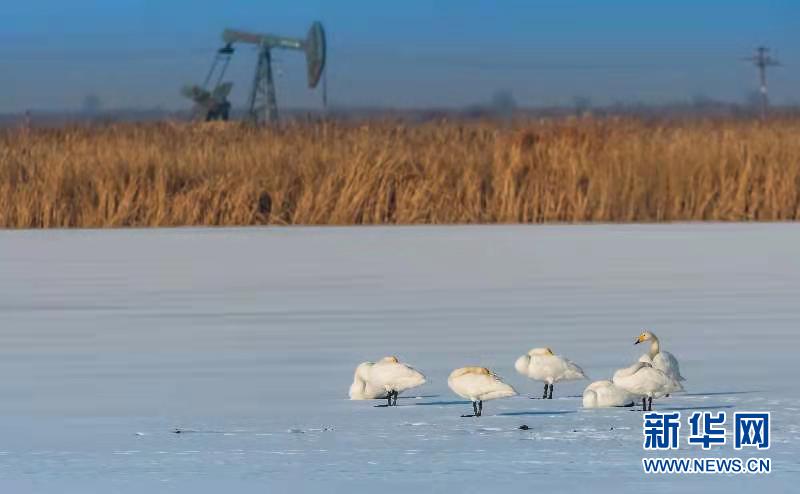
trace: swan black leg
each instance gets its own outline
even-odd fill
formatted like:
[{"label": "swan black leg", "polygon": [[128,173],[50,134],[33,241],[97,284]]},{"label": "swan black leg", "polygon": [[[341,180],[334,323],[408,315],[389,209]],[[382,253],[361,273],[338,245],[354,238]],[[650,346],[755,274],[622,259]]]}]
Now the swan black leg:
[{"label": "swan black leg", "polygon": [[547,399],[548,391],[548,387],[549,387],[548,383],[545,383],[544,386],[544,393],[542,399]]},{"label": "swan black leg", "polygon": [[387,407],[393,406],[392,405],[392,392],[388,392],[387,395]]},{"label": "swan black leg", "polygon": [[642,400],[642,411],[647,411],[647,406],[646,402],[647,398],[645,397],[643,397]]},{"label": "swan black leg", "polygon": [[482,414],[482,400],[479,400],[478,404],[477,415],[477,416],[481,416]]},{"label": "swan black leg", "polygon": [[554,384],[550,384],[549,387],[549,392],[548,399],[552,399],[553,397]]},{"label": "swan black leg", "polygon": [[472,415],[461,415],[462,418],[473,417],[481,416],[480,415],[477,403],[476,401],[472,401],[473,413]]},{"label": "swan black leg", "polygon": [[652,403],[653,399],[654,398],[650,397],[648,399],[648,410],[651,411],[652,411]]}]

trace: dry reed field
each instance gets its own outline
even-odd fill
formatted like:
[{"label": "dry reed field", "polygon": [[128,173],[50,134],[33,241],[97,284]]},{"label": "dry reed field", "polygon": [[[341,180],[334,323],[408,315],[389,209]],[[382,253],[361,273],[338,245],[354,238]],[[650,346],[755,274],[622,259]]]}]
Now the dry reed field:
[{"label": "dry reed field", "polygon": [[324,122],[287,124],[279,128],[254,129],[240,124],[125,124],[54,129],[8,129],[0,131],[0,226],[14,228],[299,224],[339,225],[358,224],[534,223],[551,222],[650,222],[696,220],[738,221],[795,220],[800,216],[800,119],[644,121],[635,119],[595,118],[500,123],[443,121],[420,124],[389,122],[350,123]]}]

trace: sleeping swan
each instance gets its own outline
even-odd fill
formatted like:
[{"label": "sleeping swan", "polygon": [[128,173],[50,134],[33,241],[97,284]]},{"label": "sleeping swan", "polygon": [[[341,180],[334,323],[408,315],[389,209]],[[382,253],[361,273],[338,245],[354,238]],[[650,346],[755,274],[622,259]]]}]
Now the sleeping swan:
[{"label": "sleeping swan", "polygon": [[615,371],[612,381],[614,385],[636,396],[642,396],[643,411],[649,410],[652,411],[652,399],[660,397],[676,391],[682,391],[683,388],[680,382],[670,377],[662,371],[653,367],[652,364],[644,362],[637,362],[629,367]]},{"label": "sleeping swan", "polygon": [[581,368],[577,365],[565,358],[554,354],[550,348],[535,348],[530,350],[527,354],[518,358],[515,363],[515,368],[517,372],[534,380],[545,382],[543,399],[552,399],[553,391],[555,382],[570,380],[587,379],[587,377]]},{"label": "sleeping swan", "polygon": [[448,378],[448,385],[454,393],[472,402],[474,415],[462,415],[462,417],[480,417],[482,413],[482,401],[514,396],[518,394],[510,385],[503,383],[499,377],[486,368],[482,367],[463,367],[453,371]]},{"label": "sleeping swan", "polygon": [[387,406],[397,405],[397,398],[400,392],[422,385],[426,382],[425,376],[414,368],[399,362],[398,357],[390,356],[375,362],[366,362],[359,365],[356,369],[353,382],[350,388],[349,395],[352,400],[388,399]]},{"label": "sleeping swan", "polygon": [[583,393],[583,408],[590,408],[627,407],[633,405],[635,397],[623,389],[615,385],[610,380],[600,380],[592,383],[587,386]]},{"label": "sleeping swan", "polygon": [[655,368],[664,372],[673,379],[684,382],[685,378],[681,376],[678,362],[674,355],[666,351],[660,350],[660,342],[654,333],[647,331],[643,331],[634,343],[635,345],[647,341],[651,341],[649,352],[641,356],[639,361],[651,363]]}]

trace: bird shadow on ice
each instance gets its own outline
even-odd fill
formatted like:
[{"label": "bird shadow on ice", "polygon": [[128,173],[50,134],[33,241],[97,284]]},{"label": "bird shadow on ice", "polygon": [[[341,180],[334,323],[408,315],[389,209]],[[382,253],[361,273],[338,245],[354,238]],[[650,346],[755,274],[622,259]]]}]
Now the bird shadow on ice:
[{"label": "bird shadow on ice", "polygon": [[420,406],[437,405],[458,405],[471,404],[471,402],[466,400],[450,400],[448,401],[439,401],[427,402],[415,403],[414,405]]},{"label": "bird shadow on ice", "polygon": [[568,411],[533,411],[511,412],[506,412],[495,414],[498,416],[525,416],[532,415],[536,416],[541,415],[560,415],[567,414],[576,413],[576,411]]},{"label": "bird shadow on ice", "polygon": [[732,405],[717,405],[715,406],[698,406],[676,407],[662,407],[658,410],[669,411],[682,411],[703,410],[707,410],[728,409],[735,407]]},{"label": "bird shadow on ice", "polygon": [[690,396],[694,397],[713,396],[739,395],[742,394],[751,394],[759,392],[751,389],[750,391],[734,391],[712,392],[706,392],[688,393],[684,393],[680,395],[676,394],[676,396]]},{"label": "bird shadow on ice", "polygon": [[433,398],[437,398],[441,395],[435,394],[431,394],[433,395],[426,395],[404,396],[399,396],[398,399],[401,400],[409,400],[424,399]]}]

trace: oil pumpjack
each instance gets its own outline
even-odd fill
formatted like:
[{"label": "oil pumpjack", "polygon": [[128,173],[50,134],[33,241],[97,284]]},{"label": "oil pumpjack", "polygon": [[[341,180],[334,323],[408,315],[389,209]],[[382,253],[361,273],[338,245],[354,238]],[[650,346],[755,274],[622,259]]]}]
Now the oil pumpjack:
[{"label": "oil pumpjack", "polygon": [[[205,120],[227,120],[230,114],[231,105],[227,98],[233,86],[233,82],[223,82],[226,71],[237,44],[249,44],[257,46],[258,50],[255,72],[247,103],[247,118],[256,125],[278,122],[278,112],[272,63],[272,50],[277,49],[303,51],[306,59],[308,88],[316,88],[324,72],[326,60],[326,43],[324,30],[320,22],[313,22],[305,39],[255,33],[231,29],[225,29],[222,35],[224,46],[217,51],[214,60],[202,86],[185,86],[182,91],[185,96],[193,100],[198,108],[205,112]],[[213,82],[213,88],[208,87]]]}]

